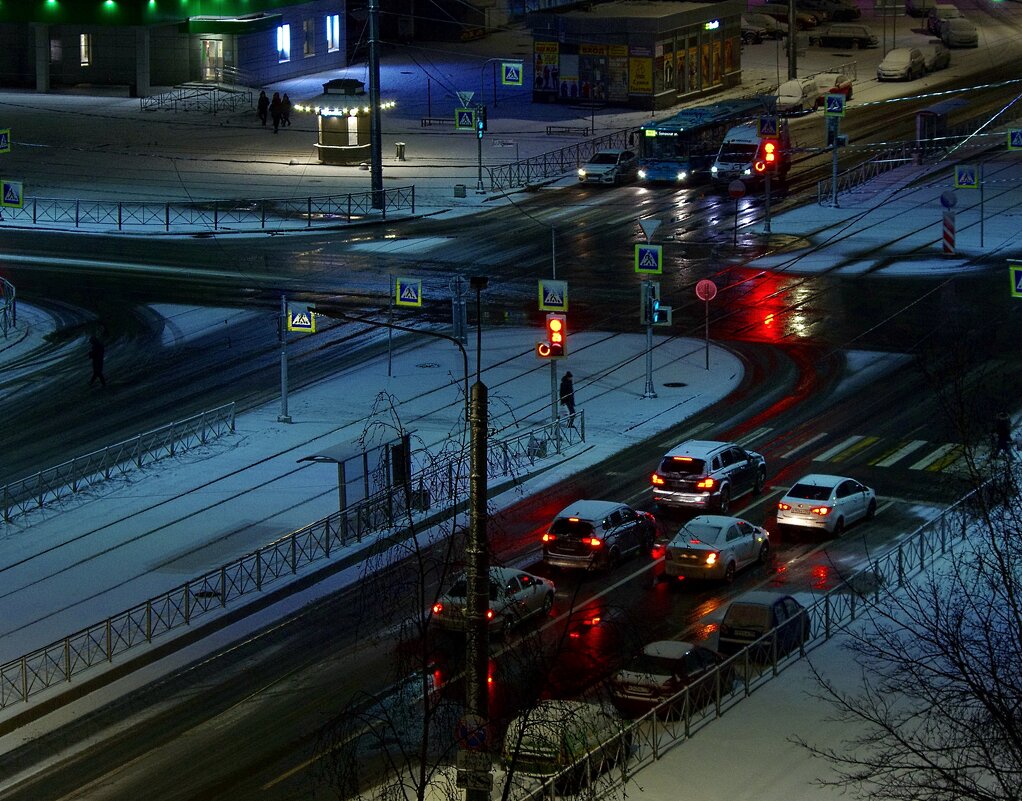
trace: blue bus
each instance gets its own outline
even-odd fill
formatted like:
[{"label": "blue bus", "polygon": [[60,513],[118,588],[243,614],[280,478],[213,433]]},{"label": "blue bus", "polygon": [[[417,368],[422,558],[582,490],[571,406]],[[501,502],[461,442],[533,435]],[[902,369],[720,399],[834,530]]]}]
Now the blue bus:
[{"label": "blue bus", "polygon": [[645,182],[691,183],[707,179],[725,134],[732,127],[766,113],[763,103],[758,100],[746,99],[724,101],[700,107],[685,109],[670,117],[645,123],[639,133],[639,180]]}]

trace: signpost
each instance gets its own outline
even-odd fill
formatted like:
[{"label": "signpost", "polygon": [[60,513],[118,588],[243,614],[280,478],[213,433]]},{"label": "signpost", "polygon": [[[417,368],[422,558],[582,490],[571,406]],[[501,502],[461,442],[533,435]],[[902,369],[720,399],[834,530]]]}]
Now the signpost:
[{"label": "signpost", "polygon": [[984,247],[985,231],[985,202],[983,183],[983,167],[982,162],[978,167],[974,165],[959,164],[955,166],[954,185],[955,189],[979,189],[980,195],[980,247]]},{"label": "signpost", "polygon": [[728,190],[730,197],[734,199],[735,203],[734,225],[733,244],[737,246],[738,205],[738,200],[746,194],[746,186],[741,180],[735,179],[729,183]]},{"label": "signpost", "polygon": [[[635,244],[634,270],[637,274],[662,274],[662,246],[649,243],[662,221],[658,219],[647,218],[638,221],[647,241],[645,245]],[[648,279],[643,282],[642,294],[640,299],[642,316],[646,324],[647,332],[646,355],[646,376],[643,398],[656,398],[652,376],[652,328],[656,321],[653,306],[653,292],[655,291],[656,304],[659,304],[659,282],[653,287],[654,282]]]},{"label": "signpost", "polygon": [[708,325],[708,303],[715,298],[717,293],[717,286],[712,280],[704,279],[696,283],[695,292],[698,298],[704,301],[704,328],[705,350],[705,369],[709,371],[709,348]]}]

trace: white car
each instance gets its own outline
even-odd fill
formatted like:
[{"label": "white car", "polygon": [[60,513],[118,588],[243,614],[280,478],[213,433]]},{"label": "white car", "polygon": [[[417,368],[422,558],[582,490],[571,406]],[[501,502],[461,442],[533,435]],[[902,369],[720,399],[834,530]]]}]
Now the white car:
[{"label": "white car", "polygon": [[861,519],[870,520],[875,516],[877,504],[875,491],[852,478],[822,474],[810,474],[798,481],[778,502],[777,525],[782,526],[821,529],[832,535],[840,535],[847,526]]},{"label": "white car", "polygon": [[614,184],[634,178],[637,172],[637,157],[633,151],[618,149],[604,149],[596,152],[583,167],[578,170],[579,181],[585,183]]},{"label": "white car", "polygon": [[943,44],[950,48],[973,47],[978,47],[978,33],[974,24],[966,18],[953,18],[944,20],[941,24],[940,37]]},{"label": "white car", "polygon": [[664,575],[669,578],[716,579],[731,583],[737,571],[751,564],[766,562],[769,557],[769,531],[739,518],[717,515],[700,515],[685,523],[667,545],[664,564]]},{"label": "white car", "polygon": [[914,80],[923,76],[927,71],[925,56],[919,48],[913,47],[906,47],[890,50],[877,67],[877,77],[878,81],[889,80]]},{"label": "white car", "polygon": [[[555,587],[551,580],[518,570],[502,567],[491,567],[489,573],[489,608],[486,614],[490,630],[507,636],[517,624],[534,615],[546,616],[553,606]],[[467,577],[463,574],[456,579],[448,592],[440,597],[432,608],[434,622],[442,629],[450,631],[465,631],[467,627]]]},{"label": "white car", "polygon": [[924,59],[927,72],[934,72],[947,68],[950,63],[950,52],[946,46],[940,42],[933,41],[928,44],[920,47]]}]

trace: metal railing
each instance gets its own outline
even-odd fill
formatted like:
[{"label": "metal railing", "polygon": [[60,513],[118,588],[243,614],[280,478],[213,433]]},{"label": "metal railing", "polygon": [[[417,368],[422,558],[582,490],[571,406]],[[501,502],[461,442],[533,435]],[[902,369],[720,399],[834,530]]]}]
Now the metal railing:
[{"label": "metal railing", "polygon": [[305,229],[379,215],[386,220],[388,212],[408,209],[415,214],[415,186],[383,189],[381,208],[373,208],[373,191],[314,197],[165,202],[80,200],[72,199],[25,198],[24,207],[4,209],[6,221],[36,225],[70,226],[76,229],[97,226],[119,230],[155,228],[168,232],[173,228],[194,229],[198,231],[223,231],[241,229]]},{"label": "metal railing", "polygon": [[9,331],[15,327],[17,322],[16,308],[16,293],[14,285],[5,279],[0,278],[0,325],[4,338],[7,338]]},{"label": "metal railing", "polygon": [[[906,142],[884,151],[864,162],[837,175],[837,189],[838,193],[851,191],[881,174],[907,164],[914,163],[919,152],[915,143]],[[828,205],[833,195],[832,186],[832,177],[828,177],[817,182],[817,201],[819,205]]]},{"label": "metal railing", "polygon": [[0,509],[5,524],[21,515],[72,496],[115,475],[124,475],[154,462],[194,448],[235,430],[235,406],[234,402],[138,435],[133,438],[78,457],[0,487]]},{"label": "metal railing", "polygon": [[[304,567],[330,558],[347,545],[358,543],[371,534],[388,531],[412,519],[412,513],[427,511],[437,497],[445,507],[439,514],[452,511],[468,496],[469,452],[467,448],[450,462],[413,474],[405,489],[386,489],[328,517],[290,533],[258,549],[160,595],[12,661],[0,665],[0,709],[29,700],[50,687],[68,683],[96,666],[110,664],[130,651],[189,625],[243,598],[298,573]],[[575,428],[568,427],[566,420],[557,420],[510,437],[490,442],[487,452],[491,478],[510,476],[544,458],[529,446],[534,443],[550,456],[584,440],[584,415],[581,410],[575,417]]]},{"label": "metal railing", "polygon": [[253,108],[253,91],[246,87],[234,86],[228,87],[215,84],[184,84],[162,93],[140,98],[140,111],[166,110],[171,111],[196,111],[215,114],[224,111],[234,112],[241,108]]},{"label": "metal railing", "polygon": [[577,168],[587,161],[593,154],[602,149],[628,147],[629,138],[637,135],[639,128],[627,128],[575,143],[559,149],[508,164],[487,168],[490,190],[504,190],[523,187],[538,181],[561,176]]}]

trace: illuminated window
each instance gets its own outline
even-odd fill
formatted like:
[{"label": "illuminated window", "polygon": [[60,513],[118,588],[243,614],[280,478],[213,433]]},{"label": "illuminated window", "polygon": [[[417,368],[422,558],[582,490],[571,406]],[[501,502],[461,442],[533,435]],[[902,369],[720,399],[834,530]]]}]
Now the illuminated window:
[{"label": "illuminated window", "polygon": [[92,62],[92,49],[91,34],[84,33],[80,35],[80,66],[89,66]]},{"label": "illuminated window", "polygon": [[315,45],[314,20],[307,19],[303,21],[303,53],[304,57],[315,56]]},{"label": "illuminated window", "polygon": [[339,21],[339,15],[326,15],[326,30],[327,46],[328,52],[334,52],[340,50]]},{"label": "illuminated window", "polygon": [[289,62],[291,58],[291,36],[289,24],[282,24],[277,29],[277,51],[279,63]]}]

